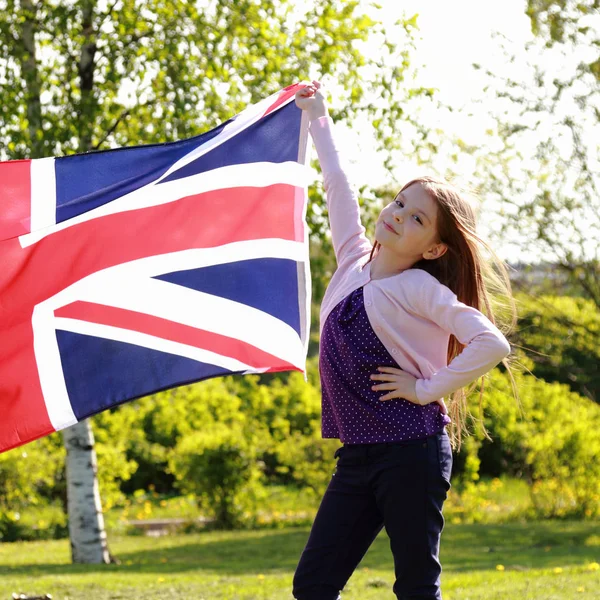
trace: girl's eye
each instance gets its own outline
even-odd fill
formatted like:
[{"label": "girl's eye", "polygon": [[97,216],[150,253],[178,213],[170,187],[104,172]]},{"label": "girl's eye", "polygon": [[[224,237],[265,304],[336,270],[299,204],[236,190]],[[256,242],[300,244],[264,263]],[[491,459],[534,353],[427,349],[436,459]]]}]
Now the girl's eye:
[{"label": "girl's eye", "polygon": [[[402,207],[403,205],[401,201],[402,200],[396,199],[395,202],[399,207]],[[423,225],[422,221],[418,215],[414,215],[416,218],[417,222],[418,222],[422,225]]]}]

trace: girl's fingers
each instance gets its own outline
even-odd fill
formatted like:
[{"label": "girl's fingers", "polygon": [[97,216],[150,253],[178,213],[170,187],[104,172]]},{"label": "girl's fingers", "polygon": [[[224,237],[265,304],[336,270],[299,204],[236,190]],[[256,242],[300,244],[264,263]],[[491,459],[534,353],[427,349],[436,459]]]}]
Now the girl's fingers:
[{"label": "girl's fingers", "polygon": [[387,383],[385,384],[380,384],[372,387],[371,389],[376,390],[389,390],[396,389],[397,385],[393,383]]},{"label": "girl's fingers", "polygon": [[381,401],[389,400],[397,398],[401,398],[402,396],[397,393],[389,393],[379,398],[380,402]]},{"label": "girl's fingers", "polygon": [[375,374],[370,376],[371,379],[379,380],[384,381],[397,381],[397,375],[393,374]]},{"label": "girl's fingers", "polygon": [[378,367],[378,371],[380,371],[386,373],[390,373],[401,374],[405,372],[400,369],[399,369],[392,367]]}]

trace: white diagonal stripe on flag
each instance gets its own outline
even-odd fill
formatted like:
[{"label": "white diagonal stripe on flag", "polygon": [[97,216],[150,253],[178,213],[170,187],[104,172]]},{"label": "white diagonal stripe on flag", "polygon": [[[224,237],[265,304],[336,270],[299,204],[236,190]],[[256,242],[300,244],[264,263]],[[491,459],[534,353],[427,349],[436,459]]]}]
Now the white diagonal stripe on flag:
[{"label": "white diagonal stripe on flag", "polygon": [[32,324],[35,354],[41,388],[50,421],[55,430],[59,430],[77,423],[77,419],[73,413],[64,377],[61,359],[54,324],[54,314],[51,307],[42,302],[33,309]]}]

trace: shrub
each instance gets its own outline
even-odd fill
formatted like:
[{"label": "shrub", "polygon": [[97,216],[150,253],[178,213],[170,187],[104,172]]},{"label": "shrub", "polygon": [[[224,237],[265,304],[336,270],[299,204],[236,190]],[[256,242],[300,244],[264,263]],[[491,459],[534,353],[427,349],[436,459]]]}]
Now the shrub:
[{"label": "shrub", "polygon": [[199,506],[215,519],[215,527],[229,529],[244,524],[244,513],[254,513],[256,509],[256,502],[260,494],[261,471],[255,457],[254,450],[241,428],[228,426],[221,423],[216,423],[198,432],[189,434],[181,438],[169,462],[170,468],[177,480],[181,490],[185,492],[193,492],[196,496]]},{"label": "shrub", "polygon": [[[53,496],[57,482],[63,477],[65,452],[59,434],[54,434],[13,450],[0,454],[0,512],[9,513],[17,513],[26,507],[38,505]],[[7,524],[9,519],[6,517]]]},{"label": "shrub", "polygon": [[533,362],[533,374],[549,382],[557,382],[567,384],[571,390],[600,403],[600,346],[598,342],[600,335],[600,311],[591,299],[544,295],[534,297],[521,293],[517,297],[519,304],[519,325],[512,342],[532,351],[529,355]]},{"label": "shrub", "polygon": [[523,477],[529,484],[535,517],[600,517],[600,406],[572,391],[564,384],[546,382],[529,375],[515,374],[521,400],[521,408],[513,399],[508,376],[496,369],[492,372],[484,399],[485,425],[491,437],[491,442],[479,436],[481,443],[481,471],[487,473],[499,471]]}]

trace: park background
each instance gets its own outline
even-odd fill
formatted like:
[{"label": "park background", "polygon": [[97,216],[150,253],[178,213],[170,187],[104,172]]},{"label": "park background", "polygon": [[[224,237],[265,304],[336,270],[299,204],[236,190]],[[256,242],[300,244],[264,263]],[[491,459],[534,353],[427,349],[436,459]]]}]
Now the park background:
[{"label": "park background", "polygon": [[[368,233],[382,205],[404,181],[424,172],[440,173],[476,191],[481,201],[481,226],[497,252],[509,262],[520,318],[511,340],[520,403],[515,402],[507,373],[500,367],[490,373],[480,408],[477,389],[471,397],[473,433],[455,456],[453,485],[445,510],[447,526],[442,547],[445,598],[592,598],[600,585],[600,410],[599,404],[600,208],[598,174],[600,47],[598,1],[370,2],[210,0],[196,2],[0,0],[0,159],[32,158],[180,139],[206,131],[251,103],[293,82],[318,76],[329,89],[331,109],[358,184]],[[332,473],[338,440],[321,440],[318,370],[318,307],[334,265],[317,169],[309,204],[313,306],[307,382],[299,373],[215,379],[141,399],[92,418],[99,488],[108,546],[100,529],[94,535],[104,547],[107,565],[72,564],[68,515],[69,488],[63,434],[57,434],[0,455],[0,595],[52,593],[57,598],[290,598],[291,578],[319,500]],[[392,598],[393,564],[383,532],[347,586],[344,598]],[[169,535],[149,538],[150,520]]]}]

